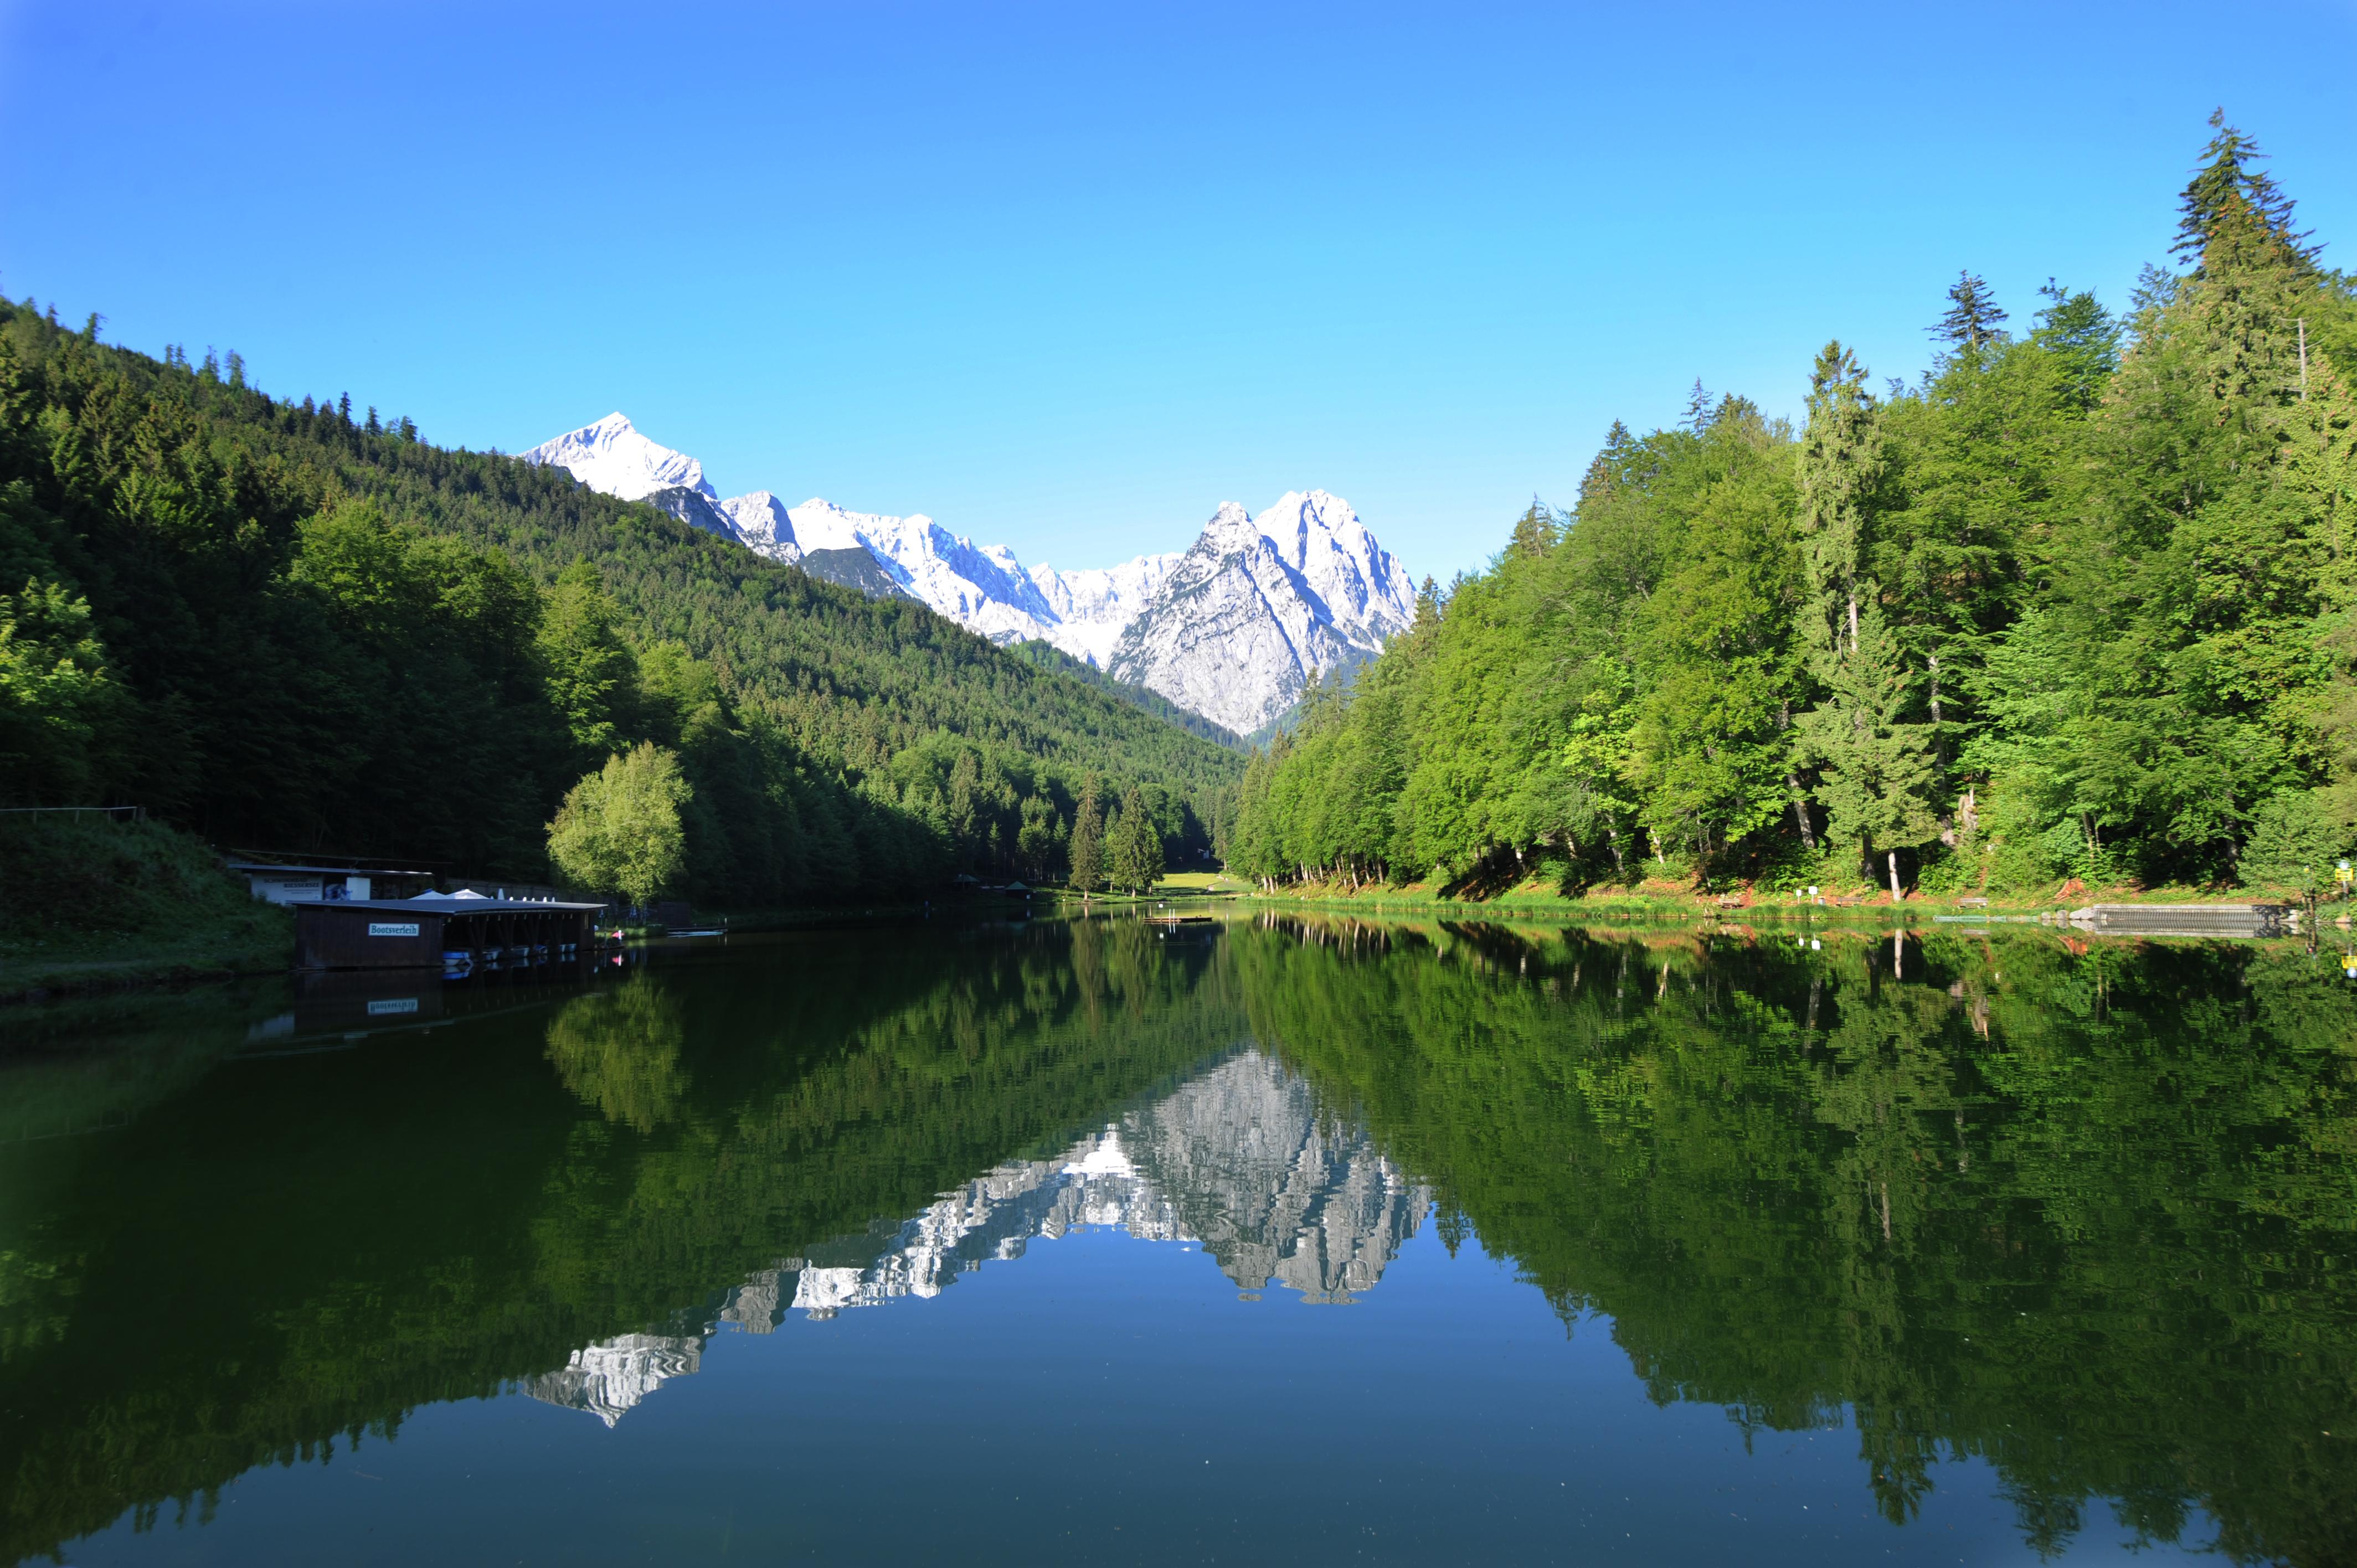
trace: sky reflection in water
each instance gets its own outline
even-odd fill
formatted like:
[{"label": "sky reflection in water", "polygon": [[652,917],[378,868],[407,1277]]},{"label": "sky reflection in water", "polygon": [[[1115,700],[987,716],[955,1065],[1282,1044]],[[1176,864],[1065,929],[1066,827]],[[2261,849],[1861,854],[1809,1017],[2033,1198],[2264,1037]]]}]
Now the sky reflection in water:
[{"label": "sky reflection in water", "polygon": [[2345,1561],[2353,1531],[2350,1296],[2352,996],[2335,955],[2282,944],[2084,945],[2038,933],[1798,942],[1788,933],[1101,922],[807,935],[669,952],[588,983],[524,974],[467,989],[360,980],[55,1011],[13,1023],[0,1147],[0,1561],[64,1545],[68,1562],[523,1561],[1751,1561],[2144,1559],[2217,1546],[2235,1560]]}]

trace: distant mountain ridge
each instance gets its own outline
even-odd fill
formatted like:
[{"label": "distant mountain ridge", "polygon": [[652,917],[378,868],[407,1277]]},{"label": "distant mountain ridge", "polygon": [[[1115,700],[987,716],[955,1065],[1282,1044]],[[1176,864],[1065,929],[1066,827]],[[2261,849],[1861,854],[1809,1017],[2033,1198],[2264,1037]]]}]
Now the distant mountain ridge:
[{"label": "distant mountain ridge", "polygon": [[[1234,502],[1222,503],[1188,552],[1146,554],[1110,567],[1059,571],[1043,564],[1028,569],[1005,545],[978,545],[920,513],[903,517],[856,512],[820,498],[791,507],[766,489],[723,499],[705,481],[698,460],[648,439],[619,412],[521,454],[526,462],[565,468],[586,485],[623,499],[645,500],[695,527],[730,539],[759,553],[873,595],[901,594],[1003,645],[1039,640],[1240,736],[1265,729],[1286,714],[1321,673],[1371,658],[1413,618],[1414,584],[1345,501],[1320,489],[1289,492],[1256,518]],[[862,570],[856,553],[864,553],[877,570]]]}]

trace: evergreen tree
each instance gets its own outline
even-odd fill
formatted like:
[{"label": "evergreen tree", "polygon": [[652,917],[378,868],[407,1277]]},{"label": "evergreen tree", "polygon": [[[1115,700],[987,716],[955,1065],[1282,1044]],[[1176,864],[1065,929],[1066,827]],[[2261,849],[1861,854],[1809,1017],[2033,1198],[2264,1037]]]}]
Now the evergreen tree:
[{"label": "evergreen tree", "polygon": [[1124,796],[1118,823],[1106,834],[1112,880],[1135,895],[1150,889],[1165,872],[1163,840],[1138,787],[1133,785]]},{"label": "evergreen tree", "polygon": [[1528,509],[1516,521],[1512,529],[1510,548],[1522,555],[1534,555],[1542,553],[1555,543],[1558,534],[1553,512],[1534,495]]},{"label": "evergreen tree", "polygon": [[1684,426],[1689,433],[1699,435],[1708,429],[1714,419],[1713,404],[1701,379],[1697,377],[1692,386],[1684,413]]},{"label": "evergreen tree", "polygon": [[1034,795],[1023,799],[1020,808],[1020,822],[1016,841],[1016,856],[1024,875],[1036,883],[1053,878],[1062,857],[1065,842],[1053,805],[1045,798]]},{"label": "evergreen tree", "polygon": [[1069,886],[1087,895],[1100,889],[1105,882],[1105,848],[1101,820],[1100,784],[1097,776],[1092,772],[1085,778],[1077,805],[1070,842]]},{"label": "evergreen tree", "polygon": [[961,747],[951,772],[946,804],[948,826],[962,862],[970,867],[985,864],[983,840],[987,834],[980,815],[982,805],[979,756],[970,749]]},{"label": "evergreen tree", "polygon": [[1892,900],[1902,897],[1897,853],[1930,843],[1941,830],[1931,805],[1935,774],[1932,725],[1907,722],[1913,684],[1877,606],[1864,610],[1857,642],[1825,665],[1829,698],[1801,719],[1800,744],[1805,759],[1824,765],[1817,793],[1829,811],[1828,835],[1855,844],[1870,880],[1874,851],[1884,853]]},{"label": "evergreen tree", "polygon": [[1852,353],[1835,340],[1821,350],[1812,372],[1807,426],[1801,450],[1797,524],[1809,593],[1810,643],[1824,653],[1835,651],[1846,636],[1852,650],[1857,645],[1860,596],[1871,585],[1861,583],[1871,508],[1884,476],[1881,410],[1865,386],[1865,371]]},{"label": "evergreen tree", "polygon": [[2008,315],[1996,304],[1985,281],[1967,270],[1961,271],[1958,281],[1946,293],[1949,308],[1930,330],[1932,337],[1948,344],[1953,353],[1975,358],[1986,348],[2003,339],[2001,326]]},{"label": "evergreen tree", "polygon": [[2255,815],[2251,834],[2241,860],[2245,877],[2313,894],[2331,882],[2336,863],[2349,852],[2353,837],[2350,822],[2334,809],[2336,802],[2325,792],[2287,789],[2262,804]]},{"label": "evergreen tree", "polygon": [[1419,585],[1411,625],[1410,637],[1428,636],[1437,628],[1441,618],[1442,596],[1435,579],[1428,574]]},{"label": "evergreen tree", "polygon": [[2171,254],[2195,259],[2198,271],[2206,266],[2206,252],[2220,225],[2244,211],[2254,215],[2260,225],[2276,233],[2299,263],[2312,267],[2319,248],[2306,244],[2309,235],[2291,231],[2295,204],[2264,169],[2255,166],[2266,159],[2255,140],[2225,123],[2222,107],[2214,110],[2208,123],[2213,134],[2201,154],[2202,160],[2180,196],[2179,232]]},{"label": "evergreen tree", "polygon": [[2060,361],[2070,402],[2078,410],[2091,410],[2119,367],[2121,325],[2091,292],[2068,290],[2050,278],[2040,292],[2050,303],[2040,311],[2030,340]]}]

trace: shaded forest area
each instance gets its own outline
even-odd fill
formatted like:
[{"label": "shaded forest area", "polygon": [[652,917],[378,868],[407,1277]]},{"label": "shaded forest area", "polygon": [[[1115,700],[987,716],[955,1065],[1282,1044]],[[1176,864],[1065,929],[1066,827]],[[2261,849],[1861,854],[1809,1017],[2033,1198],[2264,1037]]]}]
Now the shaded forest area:
[{"label": "shaded forest area", "polygon": [[640,741],[677,752],[687,781],[684,891],[713,904],[765,905],[909,889],[956,874],[1059,875],[1077,802],[1092,775],[1110,800],[1137,790],[1176,865],[1201,860],[1243,758],[1049,663],[1000,650],[912,602],[868,599],[515,458],[428,446],[410,421],[354,416],[349,397],[283,401],[250,386],[238,356],[144,355],[101,342],[101,317],[73,331],[27,304],[0,303],[0,806],[135,802],[223,846],[434,861],[469,874],[541,875],[545,826],[568,786]]},{"label": "shaded forest area", "polygon": [[1540,875],[1571,890],[1643,878],[1777,890],[1827,883],[1954,892],[2088,884],[2315,886],[2357,832],[2357,650],[2349,536],[2357,514],[2357,279],[2326,268],[2252,141],[2221,117],[2181,202],[2174,270],[2148,267],[2126,316],[2050,279],[2025,331],[1969,272],[1949,292],[1933,365],[1918,384],[1871,389],[1867,368],[1838,341],[1817,356],[1802,430],[1696,384],[1685,424],[1640,437],[1616,423],[1567,514],[1534,502],[1489,570],[1423,594],[1415,625],[1351,682],[1315,692],[1298,731],[1260,757],[1246,778],[1229,865],[1266,883],[1422,881],[1478,892]]}]

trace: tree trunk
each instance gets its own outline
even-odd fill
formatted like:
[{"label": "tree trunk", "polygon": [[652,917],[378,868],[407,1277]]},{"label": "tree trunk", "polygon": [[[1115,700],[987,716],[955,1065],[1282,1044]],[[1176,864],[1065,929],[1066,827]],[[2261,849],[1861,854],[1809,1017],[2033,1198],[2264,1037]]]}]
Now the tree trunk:
[{"label": "tree trunk", "polygon": [[1940,682],[1940,663],[1937,654],[1928,656],[1930,712],[1933,728],[1932,740],[1935,769],[1943,777],[1947,764]]},{"label": "tree trunk", "polygon": [[1854,588],[1848,596],[1847,606],[1848,627],[1850,637],[1850,650],[1854,656],[1857,653],[1859,645],[1859,624],[1857,596]]},{"label": "tree trunk", "polygon": [[1808,852],[1814,855],[1817,846],[1804,796],[1795,774],[1788,772],[1785,780],[1792,799],[1792,807],[1800,834]]},{"label": "tree trunk", "polygon": [[1889,873],[1889,886],[1894,904],[1900,902],[1902,897],[1896,851],[1894,847],[1886,852]]}]

